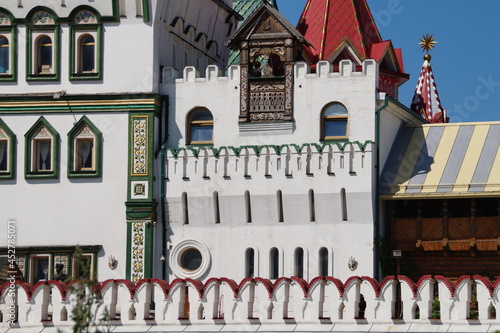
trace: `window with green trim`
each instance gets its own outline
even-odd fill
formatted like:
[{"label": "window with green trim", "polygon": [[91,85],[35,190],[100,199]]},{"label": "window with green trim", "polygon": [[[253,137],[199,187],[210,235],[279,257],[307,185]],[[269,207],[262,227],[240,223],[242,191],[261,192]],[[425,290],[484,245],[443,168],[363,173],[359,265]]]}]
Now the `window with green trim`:
[{"label": "window with green trim", "polygon": [[196,109],[189,114],[188,119],[188,144],[213,144],[213,125],[214,125],[212,113],[206,109]]},{"label": "window with green trim", "polygon": [[25,139],[26,143],[25,148],[25,158],[26,156],[25,170],[26,178],[57,178],[59,169],[59,135],[51,125],[42,116],[25,135]]},{"label": "window with green trim", "polygon": [[59,26],[56,26],[56,19],[55,15],[43,10],[37,11],[31,16],[31,24],[28,28],[27,49],[27,80],[59,80]]},{"label": "window with green trim", "polygon": [[15,55],[16,45],[16,27],[12,23],[10,16],[0,11],[0,81],[12,81],[16,80],[16,59]]},{"label": "window with green trim", "polygon": [[101,160],[102,134],[85,115],[80,120],[68,134],[68,159],[68,177],[72,178],[83,177],[100,177],[102,166]]},{"label": "window with green trim", "polygon": [[102,57],[101,36],[102,30],[97,15],[91,11],[87,10],[81,10],[75,14],[73,25],[71,26],[70,65],[70,79],[101,79],[102,75],[101,71]]},{"label": "window with green trim", "polygon": [[332,103],[325,108],[322,114],[322,140],[348,139],[348,113],[346,108],[342,104],[338,103]]},{"label": "window with green trim", "polygon": [[15,149],[16,137],[14,134],[0,118],[0,180],[5,179],[15,179]]},{"label": "window with green trim", "polygon": [[9,74],[10,70],[10,43],[8,39],[5,35],[0,35],[0,75],[3,74]]}]

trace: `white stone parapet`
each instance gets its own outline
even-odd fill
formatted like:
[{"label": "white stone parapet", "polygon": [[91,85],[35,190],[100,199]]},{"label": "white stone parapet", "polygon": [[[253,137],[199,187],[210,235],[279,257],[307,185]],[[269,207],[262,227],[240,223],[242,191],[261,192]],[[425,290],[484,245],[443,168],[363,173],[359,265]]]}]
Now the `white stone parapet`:
[{"label": "white stone parapet", "polygon": [[[238,283],[228,278],[213,278],[203,282],[191,279],[177,279],[171,282],[155,279],[144,279],[135,284],[126,280],[109,280],[96,284],[93,288],[101,303],[96,312],[98,319],[107,309],[111,318],[111,331],[122,332],[176,331],[186,329],[190,331],[296,331],[309,332],[349,331],[378,332],[384,331],[445,332],[494,332],[500,328],[500,321],[492,315],[499,310],[499,279],[494,284],[482,276],[463,276],[454,283],[443,277],[427,275],[421,278],[417,283],[403,276],[390,276],[379,282],[369,277],[354,276],[343,282],[333,277],[316,277],[309,282],[295,277],[272,280],[260,278],[247,278]],[[25,282],[5,283],[0,290],[0,309],[1,317],[0,332],[8,332],[70,331],[73,324],[72,311],[77,301],[71,285],[56,281],[42,281],[33,286]],[[363,298],[366,303],[364,314],[360,306]],[[87,289],[87,295],[93,294]],[[398,300],[398,288],[401,296]]]}]

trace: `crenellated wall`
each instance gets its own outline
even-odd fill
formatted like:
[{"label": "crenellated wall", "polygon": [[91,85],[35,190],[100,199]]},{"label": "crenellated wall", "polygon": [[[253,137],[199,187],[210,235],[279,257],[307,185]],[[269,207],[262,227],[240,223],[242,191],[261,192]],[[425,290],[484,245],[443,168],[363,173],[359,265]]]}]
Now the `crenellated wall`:
[{"label": "crenellated wall", "polygon": [[377,96],[378,64],[372,60],[365,60],[360,72],[354,65],[350,60],[344,60],[336,73],[333,67],[326,61],[318,62],[316,73],[311,74],[309,65],[302,62],[295,63],[293,93],[293,122],[257,122],[239,123],[240,103],[240,66],[234,65],[229,67],[225,77],[217,66],[208,66],[202,78],[196,67],[186,67],[182,72],[170,67],[163,68],[163,94],[176,97],[169,101],[168,147],[176,148],[186,146],[187,117],[190,112],[197,108],[206,108],[212,113],[214,121],[214,134],[213,141],[215,146],[283,144],[317,142],[321,139],[321,114],[326,106],[334,102],[342,103],[348,111],[348,140],[363,142],[370,140],[375,141],[375,116]]},{"label": "crenellated wall", "polygon": [[[245,279],[238,283],[228,278],[211,278],[204,283],[191,279],[177,279],[169,283],[155,279],[144,279],[135,284],[126,280],[108,280],[97,284],[94,289],[103,304],[97,309],[97,317],[101,316],[106,308],[110,312],[112,331],[121,331],[126,324],[128,331],[140,332],[153,331],[176,331],[182,328],[191,331],[304,331],[327,332],[332,330],[374,332],[387,331],[494,332],[500,328],[500,323],[495,314],[499,309],[500,279],[493,283],[481,276],[463,276],[453,283],[441,276],[423,276],[417,283],[403,276],[386,278],[380,283],[369,277],[354,276],[342,281],[333,277],[318,277],[307,281],[295,277],[278,279],[274,281],[261,278]],[[69,332],[73,324],[72,310],[77,301],[70,285],[55,281],[42,281],[33,286],[24,282],[5,283],[0,290],[1,332],[55,331],[59,328]],[[360,311],[360,303],[363,298],[366,303],[365,311]]]},{"label": "crenellated wall", "polygon": [[247,249],[252,248],[255,252],[255,276],[271,276],[270,252],[272,248],[280,249],[278,272],[282,276],[295,275],[297,264],[294,258],[295,249],[302,248],[305,252],[303,263],[303,277],[308,279],[320,274],[320,249],[328,250],[327,267],[329,273],[343,279],[353,274],[348,265],[348,259],[353,256],[358,263],[355,274],[371,275],[373,267],[372,244],[373,212],[371,194],[373,178],[373,141],[361,142],[344,142],[317,144],[208,147],[192,147],[167,150],[165,171],[166,197],[165,209],[168,217],[170,231],[168,244],[171,264],[174,268],[169,278],[188,277],[186,270],[175,268],[183,255],[186,241],[195,240],[199,243],[195,246],[211,264],[200,270],[197,278],[204,279],[208,276],[232,276],[239,280],[246,276],[245,255]]}]

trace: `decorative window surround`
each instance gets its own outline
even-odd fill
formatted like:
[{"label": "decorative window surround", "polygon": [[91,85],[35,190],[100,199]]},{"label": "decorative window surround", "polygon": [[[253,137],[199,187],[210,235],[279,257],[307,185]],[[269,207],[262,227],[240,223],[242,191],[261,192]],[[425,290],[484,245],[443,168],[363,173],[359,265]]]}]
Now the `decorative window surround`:
[{"label": "decorative window surround", "polygon": [[46,120],[43,115],[31,128],[25,135],[25,178],[59,178],[59,135],[51,125]]},{"label": "decorative window surround", "polygon": [[6,124],[0,119],[0,180],[15,179],[16,163],[16,137]]},{"label": "decorative window surround", "polygon": [[102,134],[86,116],[83,116],[68,134],[68,178],[99,178],[102,174]]},{"label": "decorative window surround", "polygon": [[102,65],[103,61],[102,56],[102,27],[99,23],[99,16],[88,10],[83,10],[76,13],[74,17],[74,22],[70,29],[70,80],[102,80]]},{"label": "decorative window surround", "polygon": [[[27,69],[27,81],[44,80],[59,80],[60,75],[59,54],[60,54],[59,47],[60,42],[59,41],[60,30],[59,26],[42,25],[38,26],[30,26],[27,30]],[[44,57],[42,60],[42,53],[44,53]]]},{"label": "decorative window surround", "polygon": [[17,58],[16,54],[17,46],[17,40],[16,27],[12,25],[12,17],[6,13],[0,12],[0,81],[17,81]]},{"label": "decorative window surround", "polygon": [[[64,264],[63,272],[71,278],[75,278],[79,271],[76,263],[78,255],[76,246],[64,246],[62,247],[17,247],[15,260],[26,281],[33,284],[39,281],[36,278],[37,272],[35,265],[38,260],[43,260],[42,264],[47,263],[46,267],[47,271],[46,275],[48,279],[53,279],[56,272],[56,265],[60,264]],[[83,258],[88,260],[89,266],[89,275],[92,277],[97,277],[97,253],[103,248],[99,245],[95,246],[88,246],[79,246],[80,254]],[[0,248],[0,256],[7,255],[7,248]],[[45,273],[43,273],[43,266],[42,271],[38,273],[43,274],[45,279]]]}]

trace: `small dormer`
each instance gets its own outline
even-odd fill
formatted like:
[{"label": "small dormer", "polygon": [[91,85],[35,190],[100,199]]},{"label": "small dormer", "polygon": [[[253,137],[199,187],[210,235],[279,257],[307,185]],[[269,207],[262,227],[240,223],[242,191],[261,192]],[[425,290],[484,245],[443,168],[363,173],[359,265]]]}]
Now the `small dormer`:
[{"label": "small dormer", "polygon": [[300,52],[305,41],[302,35],[272,6],[267,3],[263,3],[246,21],[229,40],[228,45],[232,48],[240,51],[241,83],[241,90],[239,122],[245,122],[293,121],[293,64],[296,57]]}]

